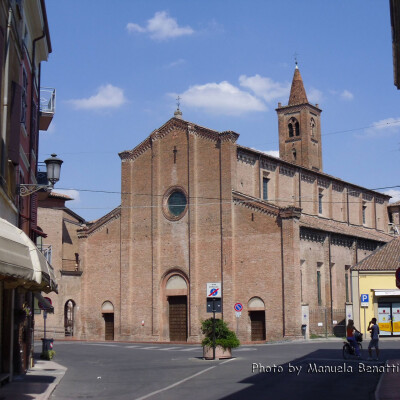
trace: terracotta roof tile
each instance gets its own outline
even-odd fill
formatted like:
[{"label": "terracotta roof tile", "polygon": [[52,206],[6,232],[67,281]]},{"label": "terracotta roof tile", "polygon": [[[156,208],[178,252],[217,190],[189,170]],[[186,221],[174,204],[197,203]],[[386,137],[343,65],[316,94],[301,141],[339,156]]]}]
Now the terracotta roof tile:
[{"label": "terracotta roof tile", "polygon": [[377,249],[367,257],[352,267],[352,270],[361,271],[380,271],[395,270],[400,267],[400,237],[397,237],[382,247]]},{"label": "terracotta roof tile", "polygon": [[306,92],[304,88],[303,81],[299,70],[297,66],[296,67],[292,82],[290,95],[289,100],[289,105],[301,104],[308,103]]}]

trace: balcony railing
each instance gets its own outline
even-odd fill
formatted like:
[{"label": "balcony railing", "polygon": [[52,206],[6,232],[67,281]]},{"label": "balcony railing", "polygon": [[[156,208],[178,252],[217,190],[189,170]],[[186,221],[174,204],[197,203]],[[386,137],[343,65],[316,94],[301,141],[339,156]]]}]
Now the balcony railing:
[{"label": "balcony railing", "polygon": [[80,267],[80,261],[75,259],[62,259],[62,268],[61,273],[64,275],[81,275],[82,271]]},{"label": "balcony railing", "polygon": [[39,130],[47,130],[53,118],[55,112],[56,96],[56,90],[53,88],[49,88],[45,87],[40,89],[40,115]]}]

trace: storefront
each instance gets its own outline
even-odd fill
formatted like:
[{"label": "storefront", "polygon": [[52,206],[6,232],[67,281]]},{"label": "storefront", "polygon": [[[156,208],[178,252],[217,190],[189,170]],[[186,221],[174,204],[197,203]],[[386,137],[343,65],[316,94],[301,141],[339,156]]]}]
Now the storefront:
[{"label": "storefront", "polygon": [[373,253],[351,268],[351,279],[352,293],[353,313],[355,325],[364,335],[364,337],[368,337],[368,325],[372,318],[377,318],[380,330],[380,337],[391,336],[400,336],[400,290],[396,286],[396,280],[395,273],[396,269],[400,267],[400,237],[397,237]]}]

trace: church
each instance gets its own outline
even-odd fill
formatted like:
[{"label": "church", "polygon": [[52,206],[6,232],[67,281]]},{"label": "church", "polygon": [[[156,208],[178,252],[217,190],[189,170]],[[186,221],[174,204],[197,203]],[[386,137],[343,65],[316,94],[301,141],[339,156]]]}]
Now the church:
[{"label": "church", "polygon": [[[222,294],[222,308],[216,315],[225,320],[244,343],[299,338],[306,328],[307,333],[334,333],[344,329],[346,304],[352,303],[350,267],[393,238],[389,231],[388,204],[390,197],[329,175],[323,171],[321,131],[321,109],[308,101],[300,71],[296,64],[288,104],[278,104],[279,158],[238,144],[239,133],[231,131],[219,132],[184,120],[180,110],[133,149],[121,152],[121,205],[95,222],[83,224],[76,215],[68,245],[73,247],[77,263],[75,272],[53,257],[53,266],[58,273],[59,295],[52,295],[55,314],[48,317],[48,326],[61,327],[60,335],[70,335],[80,339],[175,342],[201,342],[201,321],[212,316],[207,310],[207,283],[219,283]],[[46,205],[39,207],[38,223],[50,240],[54,224],[49,216],[52,206],[49,198]],[[235,303],[242,303],[241,315],[234,311]],[[65,219],[71,223],[74,216],[70,213]],[[54,248],[62,244],[53,242]]]}]

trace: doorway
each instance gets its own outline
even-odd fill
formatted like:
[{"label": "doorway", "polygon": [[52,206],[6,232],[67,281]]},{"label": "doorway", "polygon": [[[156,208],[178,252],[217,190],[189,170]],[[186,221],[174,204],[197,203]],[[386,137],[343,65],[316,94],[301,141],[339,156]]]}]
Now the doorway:
[{"label": "doorway", "polygon": [[171,342],[178,341],[187,341],[187,296],[168,296],[169,310],[169,336]]},{"label": "doorway", "polygon": [[251,328],[251,341],[265,341],[266,339],[265,318],[265,311],[250,311],[249,314],[250,314]]},{"label": "doorway", "polygon": [[75,303],[74,301],[70,299],[65,303],[64,310],[64,325],[65,337],[74,336],[74,329]]},{"label": "doorway", "polygon": [[103,316],[105,323],[105,340],[108,340],[113,341],[114,339],[114,313],[104,313]]},{"label": "doorway", "polygon": [[378,323],[380,332],[380,336],[400,336],[400,302],[399,301],[395,302],[379,303],[378,306]]}]

